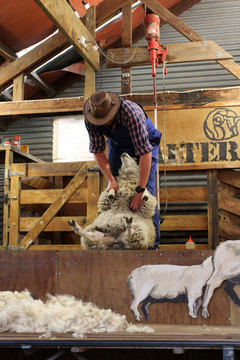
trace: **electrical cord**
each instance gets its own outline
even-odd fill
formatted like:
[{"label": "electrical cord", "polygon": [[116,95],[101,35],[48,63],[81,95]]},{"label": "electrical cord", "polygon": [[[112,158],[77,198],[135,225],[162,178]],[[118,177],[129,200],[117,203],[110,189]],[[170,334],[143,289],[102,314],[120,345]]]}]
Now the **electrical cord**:
[{"label": "electrical cord", "polygon": [[[85,40],[85,44],[90,43],[98,47],[100,53],[107,59],[112,62],[116,64],[122,65],[126,64],[132,60],[135,55],[136,52],[139,45],[140,39],[138,42],[132,55],[128,60],[121,62],[114,61],[114,60],[108,57],[97,43],[92,41]],[[91,50],[87,50],[88,52]]]},{"label": "electrical cord", "polygon": [[164,220],[164,216],[167,210],[168,204],[167,184],[166,175],[166,141],[165,137],[166,131],[165,112],[165,69],[166,61],[164,61],[163,66],[163,108],[163,150],[163,155],[164,173],[164,180],[165,198],[165,205],[164,209],[163,214],[160,214],[159,219],[160,217],[160,222],[161,224]]}]

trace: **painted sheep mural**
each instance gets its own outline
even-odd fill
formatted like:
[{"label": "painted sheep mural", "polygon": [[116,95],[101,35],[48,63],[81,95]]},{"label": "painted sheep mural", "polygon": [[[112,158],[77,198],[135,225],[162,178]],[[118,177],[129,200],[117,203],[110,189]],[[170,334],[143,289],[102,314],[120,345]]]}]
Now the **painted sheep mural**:
[{"label": "painted sheep mural", "polygon": [[[202,264],[198,265],[184,266],[166,264],[154,265],[145,265],[133,270],[127,280],[129,288],[133,298],[130,308],[133,313],[136,320],[140,322],[141,316],[138,307],[141,302],[141,309],[146,320],[149,320],[148,308],[152,303],[161,302],[188,302],[189,315],[194,318],[198,318],[198,310],[202,304],[202,316],[206,319],[209,315],[207,307],[213,295],[214,289],[219,288],[225,279],[226,283],[224,288],[234,303],[240,306],[240,300],[234,289],[235,286],[240,284],[240,240],[228,240],[217,247],[213,255],[204,260]],[[203,302],[201,298],[205,286],[206,286]]]},{"label": "painted sheep mural", "polygon": [[217,247],[213,255],[213,271],[211,275],[206,284],[206,288],[203,301],[202,308],[202,315],[205,319],[209,317],[208,309],[207,308],[210,301],[216,288],[220,287],[224,280],[228,280],[226,284],[225,289],[235,303],[239,305],[240,304],[240,300],[237,295],[233,289],[237,281],[239,284],[240,274],[240,240],[228,240]]},{"label": "painted sheep mural", "polygon": [[99,214],[90,225],[83,229],[74,220],[70,220],[69,223],[75,232],[80,235],[83,248],[88,250],[129,249],[147,249],[153,245],[155,238],[155,229],[152,218],[155,212],[156,202],[156,198],[146,190],[143,194],[144,205],[138,211],[134,212],[130,210],[131,201],[134,195],[138,177],[138,165],[134,158],[130,157],[127,153],[123,153],[121,157],[122,165],[119,171],[119,174],[116,180],[119,186],[119,191],[114,196],[106,190],[102,192],[99,198],[98,205]]},{"label": "painted sheep mural", "polygon": [[149,320],[149,316],[148,309],[152,302],[164,302],[168,301],[173,302],[180,302],[187,301],[188,303],[189,315],[194,318],[198,318],[197,314],[202,302],[201,297],[203,289],[213,270],[212,263],[212,258],[208,257],[201,265],[182,266],[166,264],[154,265],[145,265],[135,269],[131,273],[128,278],[128,286],[133,298],[130,308],[134,315],[135,319],[139,321],[141,320],[141,316],[138,310],[138,305],[143,301],[141,308],[146,320]]}]

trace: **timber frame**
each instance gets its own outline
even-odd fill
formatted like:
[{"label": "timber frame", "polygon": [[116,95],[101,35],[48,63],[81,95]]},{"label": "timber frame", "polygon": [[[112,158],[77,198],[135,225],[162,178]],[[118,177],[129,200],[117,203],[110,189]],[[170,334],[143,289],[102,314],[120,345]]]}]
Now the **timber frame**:
[{"label": "timber frame", "polygon": [[[149,65],[147,48],[132,48],[132,44],[136,43],[143,35],[143,27],[141,26],[133,31],[131,19],[132,2],[123,0],[105,0],[95,7],[91,6],[83,20],[77,18],[66,0],[59,0],[56,7],[55,1],[49,0],[34,0],[55,24],[59,30],[55,35],[20,58],[18,58],[0,44],[2,51],[8,63],[1,72],[0,79],[0,90],[2,91],[13,82],[14,88],[12,101],[0,102],[0,128],[5,130],[13,117],[44,115],[82,114],[84,101],[95,89],[95,72],[99,70],[100,62],[98,50],[86,51],[79,41],[79,33],[89,41],[94,42],[95,34],[95,29],[119,10],[122,9],[123,28],[121,41],[116,42],[113,47],[107,50],[108,57],[113,60],[124,61],[134,55],[131,61],[126,66],[122,65],[122,93],[126,99],[141,103],[146,111],[153,111],[152,95],[126,95],[131,93],[131,66]],[[73,45],[85,61],[85,93],[84,97],[60,99],[24,100],[24,75],[31,75],[37,80],[33,72],[35,68],[68,47],[69,43]],[[143,0],[142,3],[161,18],[161,23],[167,22],[191,42],[176,44],[168,44],[168,52],[167,63],[174,63],[214,60],[240,80],[240,67],[233,61],[233,57],[212,41],[207,41],[187,25],[178,19],[179,7],[171,12],[164,7],[156,0]],[[19,196],[21,177],[15,176],[11,179],[11,196],[10,235],[9,242],[3,245],[30,247],[41,232],[45,229],[64,203],[68,200],[84,179],[89,163],[80,168],[70,184],[58,194],[52,204],[24,237],[19,241],[18,221],[20,206],[14,199]],[[187,94],[179,93],[166,94],[166,110],[170,110],[240,105],[239,97],[240,93],[239,89],[198,91]],[[215,172],[222,169],[215,166],[209,167],[203,167],[208,173],[208,190],[203,197],[208,200],[210,209],[208,219],[204,219],[204,226],[212,231],[209,235],[209,248],[214,248],[218,241],[218,235],[219,231],[216,216],[218,208],[213,200],[218,198],[214,187],[219,179]],[[175,167],[167,164],[166,171],[185,170],[184,165]],[[236,195],[238,190],[229,189],[229,195],[237,201]],[[158,104],[162,103],[163,94],[158,93]],[[117,64],[108,60],[107,67],[113,67]],[[19,170],[16,164],[13,164],[12,173]],[[238,227],[238,213],[236,218],[233,226]],[[52,89],[46,89],[51,97]],[[40,177],[48,176],[44,171]],[[229,217],[225,213],[223,221]],[[93,213],[96,215],[96,202]],[[158,170],[163,171],[161,163]],[[229,228],[229,232],[233,234],[233,230]],[[222,229],[222,236],[224,237],[224,230]],[[192,170],[197,169],[193,165]],[[99,195],[99,189],[95,193]],[[159,109],[163,109],[160,104]],[[29,170],[30,165],[26,165]],[[188,165],[187,170],[191,169]]]},{"label": "timber frame", "polygon": [[[53,1],[49,0],[34,0],[38,5],[55,24],[59,30],[55,35],[36,47],[25,55],[19,58],[4,46],[0,44],[1,53],[8,62],[0,67],[3,71],[0,72],[0,91],[4,92],[6,88],[13,82],[15,88],[13,96],[13,100],[20,101],[24,98],[23,75],[30,75],[35,81],[39,81],[34,74],[34,69],[65,49],[72,44],[85,61],[85,98],[95,91],[95,71],[99,70],[100,62],[99,51],[92,46],[91,51],[87,50],[79,41],[79,35],[82,35],[87,41],[94,42],[95,34],[95,29],[117,13],[117,11],[122,10],[123,29],[121,41],[113,44],[108,50],[108,57],[113,60],[124,61],[132,56],[134,50],[135,54],[131,61],[125,65],[121,65],[122,69],[122,94],[131,94],[131,66],[148,65],[148,55],[147,48],[140,48],[136,49],[132,48],[132,44],[136,43],[143,34],[143,29],[142,25],[133,31],[131,17],[131,1],[120,0],[112,2],[111,0],[104,0],[96,6],[90,7],[82,20],[77,17],[71,7],[66,0]],[[162,23],[168,23],[189,40],[189,43],[175,44],[168,44],[168,50],[167,63],[179,63],[184,62],[214,60],[237,78],[240,79],[240,68],[238,64],[234,62],[232,56],[212,41],[207,41],[200,35],[177,17],[180,8],[184,10],[193,5],[194,2],[185,1],[179,4],[170,11],[163,6],[156,0],[143,0],[142,3],[146,6],[148,10],[154,13],[160,17]],[[41,86],[45,87],[45,91],[50,97],[55,91],[46,87],[46,84],[41,83]],[[108,60],[107,67],[113,67],[117,65]],[[126,72],[128,77],[126,80]]]}]

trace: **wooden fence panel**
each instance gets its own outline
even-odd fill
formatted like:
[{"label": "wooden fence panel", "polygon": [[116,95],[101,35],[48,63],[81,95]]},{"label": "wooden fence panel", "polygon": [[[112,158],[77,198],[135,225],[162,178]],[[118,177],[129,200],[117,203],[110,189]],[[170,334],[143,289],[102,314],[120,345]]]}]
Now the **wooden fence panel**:
[{"label": "wooden fence panel", "polygon": [[100,180],[99,171],[94,162],[80,162],[78,163],[43,163],[38,166],[29,166],[25,163],[25,172],[20,176],[15,175],[19,173],[18,164],[13,164],[11,183],[11,195],[10,220],[9,247],[18,246],[26,249],[33,244],[35,249],[48,248],[52,244],[56,244],[56,240],[60,245],[65,232],[77,239],[76,245],[79,249],[79,236],[74,233],[67,220],[74,219],[82,226],[86,226],[86,223],[91,223],[97,215],[97,202],[99,197],[100,187]]},{"label": "wooden fence panel", "polygon": [[222,240],[235,239],[240,239],[240,172],[236,170],[223,170],[218,172],[218,177],[220,182],[219,191],[219,207],[220,211],[219,228],[220,236]]}]

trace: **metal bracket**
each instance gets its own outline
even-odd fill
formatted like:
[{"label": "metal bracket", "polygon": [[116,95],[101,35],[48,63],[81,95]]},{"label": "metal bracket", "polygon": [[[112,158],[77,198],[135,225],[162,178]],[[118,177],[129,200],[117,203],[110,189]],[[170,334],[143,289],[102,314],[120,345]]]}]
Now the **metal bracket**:
[{"label": "metal bracket", "polygon": [[17,200],[17,197],[9,197],[9,195],[8,194],[4,194],[3,199],[3,201],[5,204],[8,203],[9,200]]},{"label": "metal bracket", "polygon": [[128,72],[124,72],[124,74],[123,72],[121,76],[124,78],[126,78],[130,77],[130,73]]},{"label": "metal bracket", "polygon": [[26,172],[19,172],[14,170],[12,173],[9,168],[8,170],[7,168],[5,176],[8,180],[11,176],[22,176],[26,175]]},{"label": "metal bracket", "polygon": [[88,172],[94,172],[98,173],[99,172],[99,168],[97,166],[93,166],[88,168]]}]

